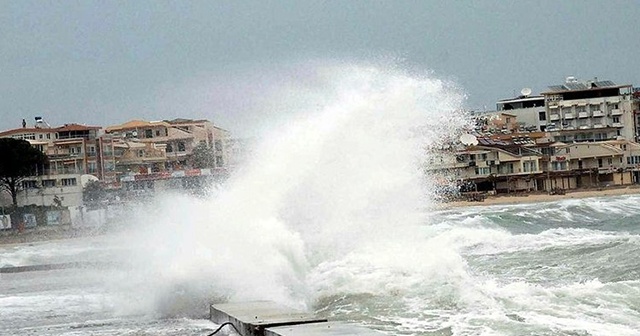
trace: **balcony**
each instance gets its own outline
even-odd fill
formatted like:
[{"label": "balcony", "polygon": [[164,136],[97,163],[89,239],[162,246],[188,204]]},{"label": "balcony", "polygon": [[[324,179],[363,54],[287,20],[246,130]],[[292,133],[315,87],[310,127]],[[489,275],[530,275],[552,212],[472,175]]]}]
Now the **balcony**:
[{"label": "balcony", "polygon": [[575,117],[574,113],[570,112],[568,112],[564,114],[564,118],[567,119],[574,119]]},{"label": "balcony", "polygon": [[583,130],[588,129],[592,128],[591,127],[590,125],[581,125],[580,124],[579,129]]},{"label": "balcony", "polygon": [[578,118],[588,118],[589,116],[589,112],[583,111],[585,112],[579,112],[578,114]]},{"label": "balcony", "polygon": [[593,118],[594,117],[603,117],[606,115],[600,110],[594,110],[596,111],[592,111]]},{"label": "balcony", "polygon": [[563,128],[561,129],[566,130],[575,130],[575,127],[572,125],[566,125],[568,126],[563,126]]},{"label": "balcony", "polygon": [[616,122],[618,123],[614,123],[613,122],[612,127],[616,127],[619,128],[623,127],[623,124],[620,122]]},{"label": "balcony", "polygon": [[612,109],[611,111],[611,115],[614,116],[618,116],[623,114],[623,111],[619,109]]},{"label": "balcony", "polygon": [[560,118],[559,114],[551,114],[550,116],[550,120],[552,121],[556,121],[560,119]]},{"label": "balcony", "polygon": [[607,125],[599,124],[594,124],[593,127],[594,129],[599,128],[603,128]]}]

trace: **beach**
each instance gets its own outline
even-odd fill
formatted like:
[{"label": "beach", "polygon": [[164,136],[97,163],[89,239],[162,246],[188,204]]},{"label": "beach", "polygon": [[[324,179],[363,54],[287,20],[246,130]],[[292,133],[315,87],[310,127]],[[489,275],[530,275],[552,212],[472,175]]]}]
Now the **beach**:
[{"label": "beach", "polygon": [[441,209],[446,209],[459,207],[478,206],[487,206],[505,204],[523,204],[528,203],[551,202],[566,199],[577,199],[595,197],[599,197],[627,195],[640,193],[640,186],[635,186],[616,187],[612,187],[596,189],[589,189],[567,190],[564,195],[551,195],[545,192],[517,193],[510,194],[489,195],[481,202],[460,200],[456,201],[440,203],[437,207]]}]

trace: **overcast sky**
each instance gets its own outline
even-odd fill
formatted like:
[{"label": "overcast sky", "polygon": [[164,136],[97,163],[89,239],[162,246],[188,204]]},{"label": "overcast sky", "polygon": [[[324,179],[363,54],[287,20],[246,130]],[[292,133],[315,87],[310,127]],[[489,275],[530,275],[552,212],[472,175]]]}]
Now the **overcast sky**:
[{"label": "overcast sky", "polygon": [[493,108],[497,99],[510,97],[524,87],[530,87],[537,93],[571,75],[584,79],[595,77],[612,80],[617,83],[640,85],[640,1],[350,1],[88,1],[18,1],[0,0],[0,130],[19,127],[23,117],[31,123],[34,116],[42,116],[53,126],[72,122],[106,126],[137,118],[154,120],[178,117],[207,118],[239,135],[258,117],[248,106],[261,89],[268,88],[280,72],[294,71],[287,66],[306,59],[334,61],[345,59],[367,61],[384,57],[398,57],[406,67],[433,72],[435,76],[455,81],[467,95],[466,107],[472,109]]}]

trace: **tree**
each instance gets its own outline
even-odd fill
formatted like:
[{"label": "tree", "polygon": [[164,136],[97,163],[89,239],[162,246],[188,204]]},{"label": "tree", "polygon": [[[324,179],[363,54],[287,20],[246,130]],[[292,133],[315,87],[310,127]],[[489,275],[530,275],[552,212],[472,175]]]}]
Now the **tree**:
[{"label": "tree", "polygon": [[215,167],[215,158],[213,148],[209,146],[208,147],[206,143],[202,142],[196,146],[193,150],[193,168],[208,168]]},{"label": "tree", "polygon": [[47,160],[46,155],[36,148],[32,147],[30,143],[24,140],[9,138],[0,138],[0,188],[11,195],[14,206],[17,206],[17,193],[20,187],[20,184],[25,177],[32,176],[43,173],[43,167]]},{"label": "tree", "polygon": [[98,204],[106,198],[106,192],[102,184],[98,181],[89,181],[85,186],[83,190],[83,201],[88,204],[93,205]]}]

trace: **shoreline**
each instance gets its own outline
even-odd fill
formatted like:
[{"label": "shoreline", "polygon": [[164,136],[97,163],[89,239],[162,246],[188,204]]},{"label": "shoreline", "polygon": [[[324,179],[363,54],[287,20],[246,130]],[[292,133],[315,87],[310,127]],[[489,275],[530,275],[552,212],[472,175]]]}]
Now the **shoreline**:
[{"label": "shoreline", "polygon": [[[640,185],[634,185],[623,187],[613,187],[597,189],[567,190],[565,195],[550,195],[544,192],[519,193],[508,195],[503,194],[494,196],[490,195],[482,202],[474,201],[455,201],[438,203],[432,208],[436,211],[470,207],[482,207],[498,205],[505,205],[528,204],[559,201],[569,199],[577,199],[627,195],[640,194]],[[75,228],[62,226],[64,227],[45,227],[28,230],[22,233],[14,232],[0,232],[0,246],[16,245],[20,244],[69,239],[75,239],[92,236],[109,234],[110,230],[104,230],[107,228]]]},{"label": "shoreline", "polygon": [[436,205],[436,210],[446,210],[465,207],[524,204],[551,202],[569,199],[576,199],[627,195],[640,194],[640,186],[627,186],[625,187],[613,187],[598,189],[567,190],[565,195],[550,195],[545,192],[533,192],[524,194],[520,193],[511,195],[505,195],[487,196],[483,202],[459,201],[444,202]]}]

